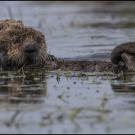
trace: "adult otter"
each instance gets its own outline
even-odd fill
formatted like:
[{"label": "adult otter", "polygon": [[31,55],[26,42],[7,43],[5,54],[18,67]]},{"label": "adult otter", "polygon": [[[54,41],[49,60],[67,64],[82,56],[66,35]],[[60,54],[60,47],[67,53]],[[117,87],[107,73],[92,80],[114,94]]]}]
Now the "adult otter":
[{"label": "adult otter", "polygon": [[47,53],[47,49],[44,36],[41,32],[35,30],[29,27],[24,26],[22,22],[21,21],[9,20],[3,20],[5,21],[0,21],[0,61],[1,65],[5,68],[12,68],[16,67],[18,68],[29,64],[44,65],[46,61],[48,56]]},{"label": "adult otter", "polygon": [[133,71],[135,71],[135,42],[127,42],[129,43],[124,43],[120,45],[113,49],[112,53],[111,54],[111,59],[113,66],[114,72],[117,73],[124,70]]}]

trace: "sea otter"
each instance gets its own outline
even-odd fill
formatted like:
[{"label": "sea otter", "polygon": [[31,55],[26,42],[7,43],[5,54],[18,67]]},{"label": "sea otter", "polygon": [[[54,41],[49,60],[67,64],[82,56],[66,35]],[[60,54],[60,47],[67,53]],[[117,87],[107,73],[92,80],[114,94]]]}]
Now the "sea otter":
[{"label": "sea otter", "polygon": [[5,21],[0,21],[0,62],[3,67],[6,68],[11,67],[9,68],[16,67],[21,67],[25,65],[32,64],[40,65],[44,65],[47,59],[47,47],[45,42],[45,38],[43,34],[41,32],[37,31],[36,30],[29,27],[24,26],[22,22],[21,21],[9,20],[3,20]]},{"label": "sea otter", "polygon": [[126,43],[123,43],[113,49],[111,55],[111,61],[113,65],[113,68],[115,73],[119,73],[121,71],[135,71],[135,42],[130,42]]}]

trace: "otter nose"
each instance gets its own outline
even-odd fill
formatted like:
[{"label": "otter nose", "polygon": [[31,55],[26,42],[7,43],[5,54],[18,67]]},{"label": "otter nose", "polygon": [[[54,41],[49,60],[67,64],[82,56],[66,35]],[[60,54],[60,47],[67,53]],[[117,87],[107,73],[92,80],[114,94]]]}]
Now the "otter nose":
[{"label": "otter nose", "polygon": [[37,52],[37,50],[38,50],[36,46],[32,45],[29,45],[25,47],[24,51],[27,53],[31,54]]}]

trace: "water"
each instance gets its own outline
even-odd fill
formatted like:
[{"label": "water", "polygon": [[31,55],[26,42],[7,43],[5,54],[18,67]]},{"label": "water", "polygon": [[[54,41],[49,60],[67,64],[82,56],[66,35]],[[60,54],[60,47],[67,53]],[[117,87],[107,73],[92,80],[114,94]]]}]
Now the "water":
[{"label": "water", "polygon": [[[135,133],[135,121],[134,123],[135,113],[135,95],[134,91],[135,85],[134,81],[135,79],[133,74],[129,74],[121,78],[117,78],[113,75],[108,73],[104,74],[95,73],[91,73],[52,71],[51,72],[38,69],[36,70],[30,70],[22,72],[14,71],[0,71],[0,133]],[[134,41],[135,29],[135,20],[134,18],[135,6],[134,2],[53,2],[19,2],[0,2],[0,19],[12,18],[22,20],[25,24],[41,31],[45,34],[48,48],[48,52],[58,57],[70,58],[83,56],[84,57],[97,53],[110,53],[113,48],[119,44],[130,41]]]}]

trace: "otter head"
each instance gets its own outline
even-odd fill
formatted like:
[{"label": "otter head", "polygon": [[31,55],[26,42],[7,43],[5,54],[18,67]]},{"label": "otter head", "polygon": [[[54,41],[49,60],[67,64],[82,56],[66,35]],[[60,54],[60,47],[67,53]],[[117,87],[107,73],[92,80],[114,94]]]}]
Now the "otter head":
[{"label": "otter head", "polygon": [[[47,51],[46,46],[45,39],[44,35],[40,32],[31,28],[27,27],[26,27],[19,22],[17,23],[17,25],[10,25],[5,29],[0,31],[0,52],[2,57],[1,58],[1,62],[4,66],[5,67],[10,67],[8,68],[15,67],[21,67],[27,65],[44,65],[45,61],[46,63]],[[20,25],[19,26],[18,23],[20,23]]]}]

